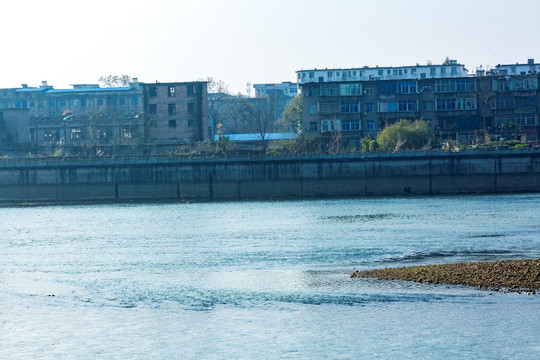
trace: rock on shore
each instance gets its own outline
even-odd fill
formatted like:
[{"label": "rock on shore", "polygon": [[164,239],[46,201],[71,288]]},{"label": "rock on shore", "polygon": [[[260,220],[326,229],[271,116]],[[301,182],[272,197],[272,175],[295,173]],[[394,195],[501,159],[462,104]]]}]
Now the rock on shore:
[{"label": "rock on shore", "polygon": [[425,283],[464,285],[499,291],[522,292],[536,293],[540,292],[540,258],[530,260],[514,260],[487,262],[460,263],[409,267],[377,269],[354,272],[350,277],[367,278],[375,278],[383,280],[401,280]]}]

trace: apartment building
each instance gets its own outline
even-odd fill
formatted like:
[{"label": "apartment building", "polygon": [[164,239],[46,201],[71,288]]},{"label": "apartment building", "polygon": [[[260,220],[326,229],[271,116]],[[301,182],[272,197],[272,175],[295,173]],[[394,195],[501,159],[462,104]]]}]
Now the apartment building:
[{"label": "apartment building", "polygon": [[[67,153],[81,153],[81,148],[89,154],[101,153],[130,153],[134,147],[144,147],[150,145],[157,149],[179,144],[186,141],[196,141],[208,139],[208,126],[205,82],[181,83],[164,83],[146,84],[134,79],[129,86],[103,88],[96,84],[78,84],[69,89],[56,89],[44,82],[38,87],[30,87],[25,84],[20,88],[0,89],[0,111],[26,110],[28,133],[27,139],[19,138],[17,145],[27,147],[29,151],[52,152],[61,147]],[[10,123],[5,126],[4,133],[13,132],[15,124]]]},{"label": "apartment building", "polygon": [[538,139],[538,110],[540,103],[538,92],[538,73],[510,75],[491,74],[487,76],[470,76],[464,66],[452,59],[440,65],[421,65],[392,68],[360,68],[350,69],[300,70],[297,74],[304,99],[304,131],[322,136],[327,146],[339,140],[341,149],[358,149],[362,138],[368,136],[374,138],[379,130],[402,119],[422,119],[431,124],[435,134],[441,137],[472,141],[487,135],[523,136],[529,141]]}]

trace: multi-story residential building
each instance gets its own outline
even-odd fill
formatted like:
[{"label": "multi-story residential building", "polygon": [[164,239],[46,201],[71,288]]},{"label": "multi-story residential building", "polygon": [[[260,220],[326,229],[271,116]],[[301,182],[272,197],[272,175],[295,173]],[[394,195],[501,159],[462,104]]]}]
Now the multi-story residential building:
[{"label": "multi-story residential building", "polygon": [[0,89],[0,108],[7,109],[26,109],[29,115],[29,140],[32,151],[53,151],[60,147],[68,152],[72,151],[79,152],[81,148],[88,148],[90,153],[113,147],[117,149],[123,146],[131,146],[136,143],[144,136],[142,111],[143,109],[141,84],[134,78],[133,83],[125,87],[114,87],[102,88],[96,84],[78,84],[69,89],[56,89],[45,81],[38,87],[30,87],[25,84],[20,88]]},{"label": "multi-story residential building", "polygon": [[290,82],[284,82],[280,83],[255,84],[252,86],[255,90],[255,97],[266,97],[269,93],[274,92],[281,92],[285,96],[291,98],[295,97],[298,93],[298,84]]},{"label": "multi-story residential building", "polygon": [[[275,125],[273,130],[279,130],[279,122],[287,105],[289,105],[294,97],[298,95],[298,87],[297,83],[287,82],[280,83],[260,84],[254,84],[255,93],[257,98],[268,98],[268,109],[271,113],[272,121]],[[289,129],[280,129],[283,130],[291,130]]]},{"label": "multi-story residential building", "polygon": [[103,113],[112,114],[137,114],[142,112],[141,88],[136,78],[134,82],[127,87],[116,87],[102,88],[95,84],[82,84],[72,85],[72,89],[55,89],[44,81],[40,87],[29,87],[24,83],[21,88],[0,89],[0,108],[28,108],[31,117],[45,117],[66,116],[66,114],[74,114],[78,115]]},{"label": "multi-story residential building", "polygon": [[524,76],[529,75],[536,74],[540,73],[540,64],[534,62],[534,59],[528,59],[526,64],[515,63],[517,64],[498,64],[494,69],[497,75],[501,75],[505,76],[508,75],[512,76],[519,75]]},{"label": "multi-story residential building", "polygon": [[207,125],[206,82],[180,83],[161,83],[149,84],[141,83],[134,79],[130,86],[101,88],[96,84],[87,84],[73,85],[71,89],[55,89],[44,81],[40,87],[29,87],[25,84],[20,88],[0,89],[0,109],[25,109],[29,119],[28,140],[32,151],[51,152],[60,147],[66,151],[80,153],[82,149],[88,149],[87,153],[112,152],[118,153],[131,151],[134,146],[141,148],[148,144],[157,150],[189,140],[195,141],[209,139]]},{"label": "multi-story residential building", "polygon": [[463,140],[480,138],[487,134],[502,133],[501,128],[514,128],[514,135],[518,133],[530,140],[538,140],[538,110],[540,103],[538,92],[538,75],[531,74],[510,76],[493,75],[487,76],[469,76],[464,66],[451,60],[441,65],[421,65],[393,68],[373,68],[302,70],[297,72],[304,99],[304,125],[306,132],[323,136],[328,147],[338,145],[342,148],[359,149],[361,138],[368,136],[374,137],[380,129],[401,119],[422,119],[431,124],[436,135],[457,138]]},{"label": "multi-story residential building", "polygon": [[456,60],[448,60],[440,65],[432,65],[434,64],[394,67],[369,67],[367,66],[359,68],[341,69],[323,69],[303,70],[297,71],[297,81],[300,86],[307,83],[318,82],[337,82],[356,81],[379,80],[400,80],[440,78],[451,78],[468,76],[468,71],[463,64],[459,64]]},{"label": "multi-story residential building", "polygon": [[189,141],[201,141],[209,138],[211,131],[208,126],[207,83],[202,81],[196,82],[147,83],[142,84],[144,101],[145,127],[146,140],[147,144],[164,145],[177,145],[182,142]]}]

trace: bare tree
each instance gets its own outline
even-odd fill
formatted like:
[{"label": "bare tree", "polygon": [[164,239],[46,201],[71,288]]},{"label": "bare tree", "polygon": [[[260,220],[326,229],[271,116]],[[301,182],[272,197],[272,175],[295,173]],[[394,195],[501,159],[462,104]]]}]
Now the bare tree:
[{"label": "bare tree", "polygon": [[98,79],[99,83],[105,87],[128,87],[132,81],[132,77],[126,74],[123,74],[119,76],[115,75],[110,75],[102,76]]},{"label": "bare tree", "polygon": [[211,77],[207,77],[208,101],[208,112],[210,119],[212,119],[214,127],[217,129],[218,124],[222,124],[226,114],[228,103],[228,101],[232,96],[229,91],[228,86],[225,82],[221,80],[217,80]]},{"label": "bare tree", "polygon": [[244,106],[242,112],[248,126],[251,131],[259,135],[263,149],[266,149],[268,145],[268,133],[273,130],[274,126],[274,112],[273,114],[274,106],[273,107],[274,100],[270,93],[269,96],[262,98],[249,98],[245,99]]}]

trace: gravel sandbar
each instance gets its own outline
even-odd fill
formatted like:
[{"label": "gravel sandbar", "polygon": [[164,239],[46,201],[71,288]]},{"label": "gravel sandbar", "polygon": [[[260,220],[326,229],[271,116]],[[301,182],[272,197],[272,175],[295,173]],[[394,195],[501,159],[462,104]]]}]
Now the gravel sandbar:
[{"label": "gravel sandbar", "polygon": [[517,292],[540,293],[540,259],[532,259],[530,260],[514,260],[487,262],[477,262],[434,265],[368,270],[354,272],[350,277],[367,278],[375,278],[383,280],[401,280],[425,283],[446,284],[473,286],[488,290]]}]

